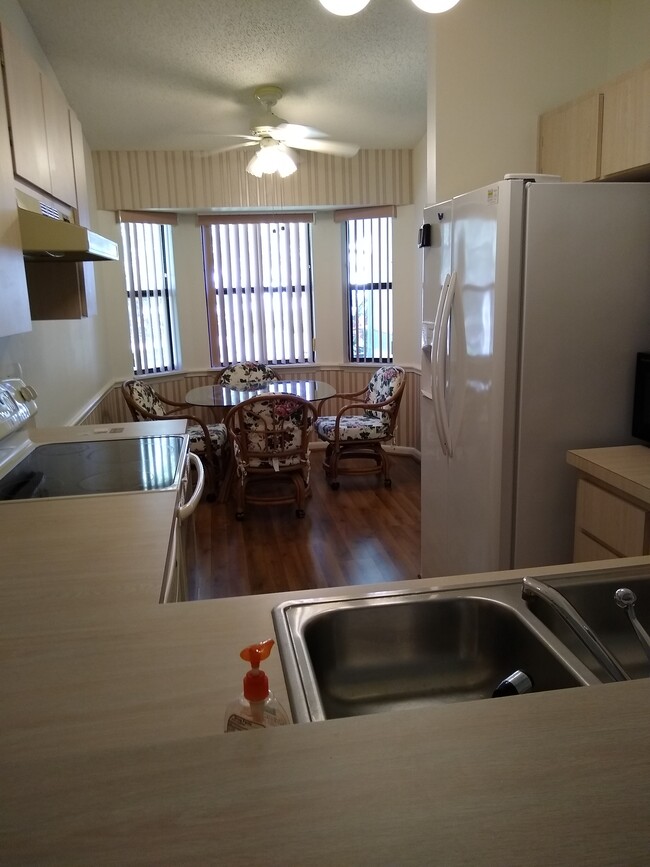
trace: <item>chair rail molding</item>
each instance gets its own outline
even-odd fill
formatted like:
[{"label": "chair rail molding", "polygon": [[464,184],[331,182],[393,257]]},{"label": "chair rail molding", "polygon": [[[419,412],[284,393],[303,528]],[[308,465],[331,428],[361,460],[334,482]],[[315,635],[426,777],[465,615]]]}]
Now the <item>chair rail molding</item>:
[{"label": "chair rail molding", "polygon": [[[402,364],[406,372],[407,382],[395,435],[395,444],[384,446],[389,451],[394,449],[396,453],[409,454],[418,459],[420,455],[420,371]],[[328,382],[339,392],[353,392],[366,386],[369,378],[369,371],[379,365],[342,364],[338,365],[290,365],[276,366],[275,370],[284,378],[297,379],[321,379]],[[132,420],[121,393],[122,378],[112,382],[77,414],[73,423],[80,424],[117,424]],[[140,377],[155,384],[155,389],[169,399],[182,401],[191,389],[213,384],[221,369],[204,370],[179,371]],[[209,408],[193,407],[193,414],[207,422],[214,422],[214,414]],[[321,446],[315,440],[311,448]]]}]

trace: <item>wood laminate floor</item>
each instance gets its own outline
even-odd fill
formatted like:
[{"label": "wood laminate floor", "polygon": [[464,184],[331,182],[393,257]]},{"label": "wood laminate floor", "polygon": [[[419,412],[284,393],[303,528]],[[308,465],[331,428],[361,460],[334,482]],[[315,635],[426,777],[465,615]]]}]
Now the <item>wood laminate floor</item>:
[{"label": "wood laminate floor", "polygon": [[392,488],[385,488],[377,475],[340,476],[340,489],[334,491],[326,484],[322,467],[323,451],[315,451],[312,455],[312,497],[308,500],[305,518],[297,519],[294,505],[272,506],[248,506],[244,521],[236,521],[234,503],[201,503],[195,515],[196,537],[196,559],[190,566],[188,585],[189,599],[203,599],[405,580],[418,577],[420,561],[420,463],[407,456],[391,456]]}]

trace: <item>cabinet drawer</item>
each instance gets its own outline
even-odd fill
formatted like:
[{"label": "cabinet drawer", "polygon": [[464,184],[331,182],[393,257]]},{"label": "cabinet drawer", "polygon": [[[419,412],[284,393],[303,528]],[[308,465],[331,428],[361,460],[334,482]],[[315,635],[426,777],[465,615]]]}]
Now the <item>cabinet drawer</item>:
[{"label": "cabinet drawer", "polygon": [[644,555],[647,514],[645,510],[581,478],[578,482],[576,524],[576,537],[580,530],[620,556],[635,556]]},{"label": "cabinet drawer", "polygon": [[577,563],[612,559],[619,556],[617,552],[613,552],[587,535],[581,529],[576,529],[574,541],[574,548],[573,561]]}]

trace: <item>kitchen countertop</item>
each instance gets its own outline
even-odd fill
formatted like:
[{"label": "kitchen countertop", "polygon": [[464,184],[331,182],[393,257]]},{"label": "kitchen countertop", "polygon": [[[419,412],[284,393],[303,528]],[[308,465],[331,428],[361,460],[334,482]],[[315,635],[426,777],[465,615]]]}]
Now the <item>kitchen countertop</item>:
[{"label": "kitchen countertop", "polygon": [[631,446],[607,447],[567,451],[567,462],[583,473],[602,482],[615,491],[621,491],[638,500],[645,505],[650,505],[650,449],[642,445],[629,445]]},{"label": "kitchen countertop", "polygon": [[[285,598],[350,595],[395,588],[395,584],[163,605],[158,600],[175,503],[173,491],[15,504],[1,511],[3,556],[0,564],[1,662],[1,865],[208,864],[350,864],[647,865],[650,851],[650,680],[561,691],[245,733],[221,734],[225,704],[239,693],[246,667],[237,654],[247,644],[273,635],[271,608]],[[523,572],[404,582],[417,590],[520,578]],[[650,557],[624,561],[527,570],[528,575],[649,565]],[[289,708],[277,648],[265,664],[272,689]]]}]

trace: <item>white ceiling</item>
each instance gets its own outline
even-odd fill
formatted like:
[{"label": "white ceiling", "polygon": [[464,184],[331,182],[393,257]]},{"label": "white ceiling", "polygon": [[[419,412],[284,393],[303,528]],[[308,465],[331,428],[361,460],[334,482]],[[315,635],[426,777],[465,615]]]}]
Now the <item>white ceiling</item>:
[{"label": "white ceiling", "polygon": [[344,18],[331,15],[315,0],[18,0],[94,149],[209,149],[233,143],[218,134],[247,134],[256,106],[252,91],[261,84],[278,84],[286,94],[274,111],[289,122],[316,127],[334,139],[372,148],[412,147],[424,136],[426,120],[426,32],[430,18],[407,0],[374,0],[357,16]]}]

